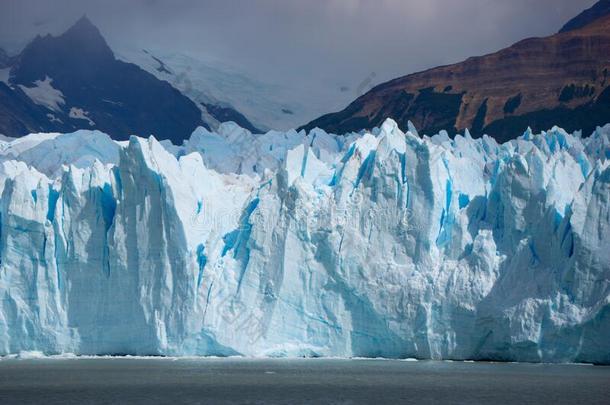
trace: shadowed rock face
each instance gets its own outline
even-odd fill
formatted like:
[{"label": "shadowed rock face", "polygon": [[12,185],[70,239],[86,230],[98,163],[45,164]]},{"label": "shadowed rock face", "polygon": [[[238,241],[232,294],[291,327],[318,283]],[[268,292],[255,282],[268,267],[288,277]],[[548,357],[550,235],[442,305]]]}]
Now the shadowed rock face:
[{"label": "shadowed rock face", "polygon": [[600,18],[610,14],[610,0],[600,0],[594,5],[590,8],[584,11],[580,14],[565,24],[559,32],[561,33],[579,29],[591,23]]},{"label": "shadowed rock face", "polygon": [[[65,33],[57,37],[49,35],[35,38],[11,64],[10,86],[1,82],[0,95],[5,101],[0,106],[0,133],[11,136],[18,136],[37,131],[54,131],[67,132],[81,128],[102,130],[116,139],[123,140],[134,134],[146,136],[153,134],[159,138],[179,142],[188,137],[197,126],[203,125],[201,111],[196,104],[166,82],[162,81],[135,65],[117,60],[98,30],[87,18],[83,17]],[[57,105],[50,107],[44,101],[52,93]]]},{"label": "shadowed rock face", "polygon": [[402,77],[380,85],[356,100],[343,111],[321,117],[304,126],[305,130],[317,127],[336,133],[340,133],[378,126],[388,117],[395,119],[405,129],[409,120],[426,133],[432,134],[443,128],[455,131],[471,128],[475,137],[487,133],[503,141],[519,135],[529,126],[538,132],[557,123],[571,131],[581,129],[588,135],[596,126],[610,122],[610,16],[606,16],[582,28],[544,38],[526,39],[510,47],[490,55],[470,58],[463,62]]}]

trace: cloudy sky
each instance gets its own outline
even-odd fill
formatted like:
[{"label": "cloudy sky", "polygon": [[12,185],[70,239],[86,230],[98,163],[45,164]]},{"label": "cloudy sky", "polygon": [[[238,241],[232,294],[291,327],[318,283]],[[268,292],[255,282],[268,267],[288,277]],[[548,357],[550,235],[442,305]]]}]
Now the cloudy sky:
[{"label": "cloudy sky", "polygon": [[128,45],[150,48],[168,48],[217,59],[234,66],[260,79],[277,83],[300,83],[302,87],[333,86],[354,89],[373,73],[375,83],[433,66],[459,61],[469,56],[484,54],[504,47],[526,37],[548,35],[555,32],[569,19],[593,4],[595,0],[285,0],[6,0],[0,0],[0,45],[15,51],[37,33],[60,33],[84,13],[97,25],[113,47]]}]

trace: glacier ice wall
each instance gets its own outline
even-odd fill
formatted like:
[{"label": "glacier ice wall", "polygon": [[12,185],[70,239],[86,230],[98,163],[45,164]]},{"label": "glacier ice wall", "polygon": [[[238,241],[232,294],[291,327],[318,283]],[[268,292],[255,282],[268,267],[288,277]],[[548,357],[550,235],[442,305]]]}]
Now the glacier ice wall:
[{"label": "glacier ice wall", "polygon": [[324,133],[273,133],[256,137],[229,124],[215,134],[199,129],[185,145],[175,146],[135,137],[120,146],[100,137],[80,143],[64,135],[52,136],[53,147],[42,146],[50,137],[40,136],[30,146],[0,145],[2,189],[0,201],[0,355],[35,350],[50,354],[66,352],[85,354],[301,356],[367,356],[538,361],[610,362],[610,125],[585,138],[556,129],[539,135],[529,133],[501,146],[489,137],[473,140],[468,133],[452,140],[445,134],[420,138],[413,129],[405,134],[389,119],[380,129],[339,139]]}]

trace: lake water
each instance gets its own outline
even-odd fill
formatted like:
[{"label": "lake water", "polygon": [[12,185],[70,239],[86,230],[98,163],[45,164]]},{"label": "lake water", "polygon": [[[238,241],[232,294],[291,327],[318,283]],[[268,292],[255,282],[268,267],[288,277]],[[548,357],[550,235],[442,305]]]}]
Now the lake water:
[{"label": "lake water", "polygon": [[96,358],[92,359],[4,359],[0,361],[0,404],[25,403],[66,404],[71,403],[269,404],[311,404],[410,403],[495,404],[506,403],[529,404],[610,404],[610,367],[577,365],[512,364],[420,361],[303,359],[298,360]]}]

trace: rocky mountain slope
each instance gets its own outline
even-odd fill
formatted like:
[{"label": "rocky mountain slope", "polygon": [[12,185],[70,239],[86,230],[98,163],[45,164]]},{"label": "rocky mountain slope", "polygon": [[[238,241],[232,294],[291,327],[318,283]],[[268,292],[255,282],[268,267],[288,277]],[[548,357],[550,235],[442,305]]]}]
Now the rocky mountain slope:
[{"label": "rocky mountain slope", "polygon": [[371,128],[379,125],[388,117],[393,118],[405,128],[410,119],[423,133],[434,133],[444,128],[454,133],[469,128],[475,137],[487,133],[502,141],[521,133],[529,126],[539,131],[557,124],[571,131],[582,130],[589,135],[597,126],[610,122],[610,16],[604,16],[583,27],[544,38],[529,38],[498,52],[480,57],[474,57],[460,63],[436,68],[399,78],[378,86],[356,100],[341,112],[325,115],[305,125],[305,129],[317,127],[336,133],[343,133],[361,128]]}]

